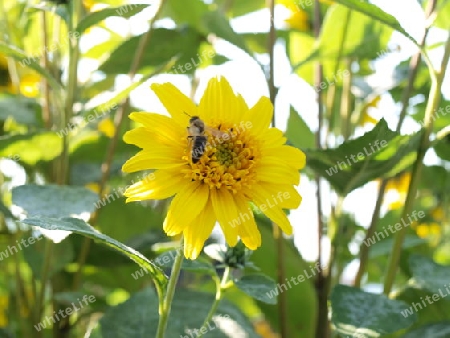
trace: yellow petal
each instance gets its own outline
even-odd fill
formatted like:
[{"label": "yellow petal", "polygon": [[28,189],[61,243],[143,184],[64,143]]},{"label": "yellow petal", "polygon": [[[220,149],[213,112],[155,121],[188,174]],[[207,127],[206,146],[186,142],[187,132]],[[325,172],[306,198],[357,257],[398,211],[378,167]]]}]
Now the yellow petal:
[{"label": "yellow petal", "polygon": [[196,217],[202,212],[209,198],[209,188],[205,185],[198,182],[189,182],[179,191],[172,201],[165,220],[164,223],[163,228],[167,235],[172,236],[179,234],[189,225],[193,222]]},{"label": "yellow petal", "polygon": [[126,202],[137,201],[141,201],[151,199],[164,199],[175,195],[182,187],[186,179],[175,171],[159,170],[148,175],[142,180],[134,184],[127,188],[124,194],[127,198]]},{"label": "yellow petal", "polygon": [[141,151],[136,155],[129,159],[122,167],[122,171],[130,173],[142,170],[155,169],[168,169],[182,166],[186,164],[182,159],[182,154],[180,154],[179,150],[173,148],[169,146],[159,144],[155,144],[151,149],[146,149]]},{"label": "yellow petal", "polygon": [[276,128],[270,128],[259,134],[254,134],[256,138],[260,140],[264,143],[264,147],[267,148],[278,147],[283,145],[286,143],[286,139],[283,135],[282,131]]},{"label": "yellow petal", "polygon": [[237,228],[238,233],[243,243],[247,247],[251,250],[255,250],[261,246],[261,235],[254,219],[253,214],[249,208],[248,202],[244,197],[239,195],[235,195],[234,197],[239,214],[239,218],[242,222]]},{"label": "yellow petal", "polygon": [[287,235],[291,235],[293,230],[291,225],[285,213],[280,208],[273,199],[273,197],[265,191],[261,186],[256,185],[250,190],[248,190],[247,195],[250,196],[259,209],[270,219],[280,227]]},{"label": "yellow petal", "polygon": [[151,130],[145,127],[139,127],[126,132],[123,138],[124,142],[129,144],[133,144],[139,147],[144,149],[146,148],[151,149],[155,144],[155,142],[174,147],[174,151],[176,147],[181,151],[187,148],[187,138],[180,138],[176,133],[167,131],[159,133],[153,130]]},{"label": "yellow petal", "polygon": [[271,123],[273,114],[273,107],[271,102],[269,98],[265,97],[261,97],[259,101],[245,114],[244,119],[251,121],[253,126],[251,130],[253,135],[258,135],[262,133],[267,131]]},{"label": "yellow petal", "polygon": [[302,200],[301,196],[295,188],[291,185],[282,185],[275,183],[261,182],[260,185],[262,189],[266,190],[267,193],[272,197],[271,202],[273,204],[277,204],[278,207],[285,209],[294,209],[298,208]]},{"label": "yellow petal", "polygon": [[271,156],[276,156],[280,157],[283,161],[294,168],[298,170],[304,168],[306,161],[306,157],[304,153],[299,149],[291,146],[284,145],[280,147],[263,148],[262,153],[262,157]]},{"label": "yellow petal", "polygon": [[231,122],[231,124],[239,122],[238,117],[238,113],[237,111],[242,103],[240,103],[228,82],[224,77],[215,78],[215,77],[210,79],[200,102],[198,110],[199,112],[199,116],[207,123],[211,121],[224,121]]},{"label": "yellow petal", "polygon": [[197,115],[197,108],[195,104],[185,95],[177,88],[173,84],[169,83],[157,84],[156,83],[151,85],[152,89],[158,97],[161,102],[175,121],[181,126],[188,126],[190,116],[187,115],[193,116]]},{"label": "yellow petal", "polygon": [[[142,124],[146,129],[152,132],[151,136],[152,138],[147,137],[147,139],[156,140],[163,143],[170,144],[175,144],[180,145],[186,147],[186,142],[187,132],[185,127],[181,127],[175,120],[163,115],[153,113],[139,112],[135,112],[130,115],[130,119]],[[187,121],[186,124],[187,127]]]},{"label": "yellow petal", "polygon": [[233,198],[233,197],[229,191],[225,189],[218,190],[213,188],[211,191],[211,197],[213,209],[219,223],[223,232],[228,245],[233,247],[237,244],[238,236],[237,230],[233,225],[235,224],[235,220],[240,218]]},{"label": "yellow petal", "polygon": [[209,237],[212,231],[215,224],[216,220],[212,205],[211,200],[209,200],[206,205],[204,209],[191,224],[186,227],[183,232],[184,236],[184,254],[186,258],[191,259],[196,259],[201,252],[205,242]]},{"label": "yellow petal", "polygon": [[271,182],[272,183],[277,182],[280,184],[289,184],[298,185],[300,180],[300,174],[297,169],[293,169],[293,168],[279,161],[277,157],[272,157],[267,156],[267,157],[262,158],[258,164],[257,173],[257,179],[261,181]]}]

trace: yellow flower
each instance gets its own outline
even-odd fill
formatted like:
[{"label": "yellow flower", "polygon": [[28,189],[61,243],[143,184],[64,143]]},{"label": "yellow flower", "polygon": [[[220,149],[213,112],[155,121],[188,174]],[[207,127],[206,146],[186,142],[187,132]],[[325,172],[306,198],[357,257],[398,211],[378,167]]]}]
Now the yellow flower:
[{"label": "yellow flower", "polygon": [[309,31],[310,29],[309,17],[306,11],[301,8],[293,1],[285,0],[281,0],[280,3],[284,6],[291,12],[289,17],[285,21],[287,25],[291,28],[295,28],[301,31]]},{"label": "yellow flower", "polygon": [[114,136],[115,130],[115,126],[112,120],[108,118],[106,118],[104,119],[98,123],[98,130],[108,137],[111,138]]},{"label": "yellow flower", "polygon": [[386,186],[386,191],[391,191],[396,194],[394,200],[389,203],[388,208],[390,210],[398,209],[403,206],[408,192],[411,178],[411,172],[406,172],[395,178],[389,180]]},{"label": "yellow flower", "polygon": [[361,115],[361,119],[359,123],[360,126],[364,126],[365,124],[369,124],[376,125],[378,122],[378,120],[369,115],[368,110],[369,107],[376,108],[381,100],[381,96],[378,95],[364,107],[364,108]]},{"label": "yellow flower", "polygon": [[[134,184],[125,191],[127,202],[167,198],[174,196],[164,222],[164,230],[170,237],[183,233],[185,240],[184,253],[187,258],[194,259],[199,255],[216,222],[220,225],[228,244],[235,247],[239,237],[249,249],[256,250],[261,244],[261,236],[249,205],[251,201],[287,234],[292,234],[292,227],[283,209],[293,209],[299,206],[301,197],[293,186],[299,184],[299,170],[305,166],[305,155],[298,149],[284,144],[286,140],[280,130],[270,127],[273,111],[272,103],[264,96],[250,109],[242,97],[235,94],[225,78],[213,78],[209,82],[198,107],[170,83],[151,85],[154,91],[171,116],[167,117],[156,113],[139,112],[130,115],[131,119],[144,125],[125,133],[124,141],[144,149],[124,164],[122,170],[126,172],[155,169],[152,179],[145,179]],[[187,129],[192,116],[198,116],[205,124],[206,147],[197,162],[192,161],[194,140],[189,137]]]},{"label": "yellow flower", "polygon": [[441,227],[438,223],[434,222],[429,222],[431,223],[424,223],[418,224],[414,227],[418,236],[421,238],[426,238],[430,236],[433,236],[440,235],[441,231]]},{"label": "yellow flower", "polygon": [[0,328],[7,327],[8,325],[8,321],[7,312],[9,300],[8,295],[6,295],[2,294],[1,296],[0,294]]},{"label": "yellow flower", "polygon": [[20,90],[23,95],[30,98],[37,97],[39,93],[40,76],[36,74],[31,73],[23,76],[20,81]]}]

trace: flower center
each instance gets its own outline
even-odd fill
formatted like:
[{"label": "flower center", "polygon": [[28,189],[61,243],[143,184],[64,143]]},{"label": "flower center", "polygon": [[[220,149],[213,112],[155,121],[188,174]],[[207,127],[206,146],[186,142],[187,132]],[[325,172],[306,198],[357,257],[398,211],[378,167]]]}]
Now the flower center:
[{"label": "flower center", "polygon": [[255,169],[256,159],[260,158],[259,153],[259,144],[244,128],[237,126],[226,126],[222,124],[216,127],[216,132],[207,131],[205,134],[207,141],[205,149],[197,163],[193,163],[191,159],[193,141],[189,142],[183,159],[187,161],[187,166],[183,171],[186,178],[208,184],[210,188],[223,189],[227,189],[236,193],[244,187],[250,188],[256,181],[256,171]]}]

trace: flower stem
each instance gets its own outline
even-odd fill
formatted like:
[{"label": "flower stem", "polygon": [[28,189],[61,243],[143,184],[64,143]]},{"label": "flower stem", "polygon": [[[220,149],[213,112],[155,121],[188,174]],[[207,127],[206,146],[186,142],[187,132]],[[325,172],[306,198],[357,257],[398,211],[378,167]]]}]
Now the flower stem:
[{"label": "flower stem", "polygon": [[[419,147],[417,151],[417,158],[413,167],[411,181],[402,214],[402,219],[406,217],[411,210],[416,197],[417,188],[420,177],[424,156],[429,147],[429,139],[433,126],[434,117],[433,115],[439,105],[441,96],[441,88],[444,78],[450,55],[450,32],[449,32],[440,69],[438,72],[430,68],[432,83],[425,113],[424,122],[424,129]],[[395,240],[388,268],[384,282],[384,294],[388,295],[390,292],[394,283],[397,268],[402,248],[403,241],[406,233],[406,228],[404,227],[396,233]]]},{"label": "flower stem", "polygon": [[177,250],[177,254],[175,258],[170,277],[165,297],[163,301],[160,300],[159,321],[156,336],[156,338],[164,338],[164,334],[166,329],[169,316],[173,299],[183,260],[183,238],[181,238],[180,243],[180,249]]},{"label": "flower stem", "polygon": [[[217,309],[224,292],[224,291],[227,287],[228,280],[230,275],[231,271],[230,267],[226,267],[220,283],[217,283],[217,287],[215,299],[208,314],[205,319],[199,331],[201,332],[203,328],[204,327],[210,322],[213,316]],[[203,336],[200,332],[199,338]]]}]

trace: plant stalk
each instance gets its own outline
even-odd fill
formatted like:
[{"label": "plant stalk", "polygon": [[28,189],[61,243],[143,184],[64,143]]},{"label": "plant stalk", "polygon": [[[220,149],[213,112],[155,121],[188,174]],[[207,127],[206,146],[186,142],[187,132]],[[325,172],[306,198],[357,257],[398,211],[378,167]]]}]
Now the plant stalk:
[{"label": "plant stalk", "polygon": [[[425,154],[428,149],[430,140],[429,139],[433,127],[434,115],[439,105],[441,97],[441,89],[450,55],[450,31],[445,45],[444,54],[439,72],[430,68],[432,83],[425,113],[424,122],[424,129],[417,153],[417,158],[413,167],[411,181],[403,210],[401,218],[406,218],[411,210],[416,197],[417,188],[420,178],[423,161]],[[393,248],[384,282],[384,294],[389,295],[393,286],[402,248],[403,241],[406,233],[406,228],[404,227],[396,233]]]}]

